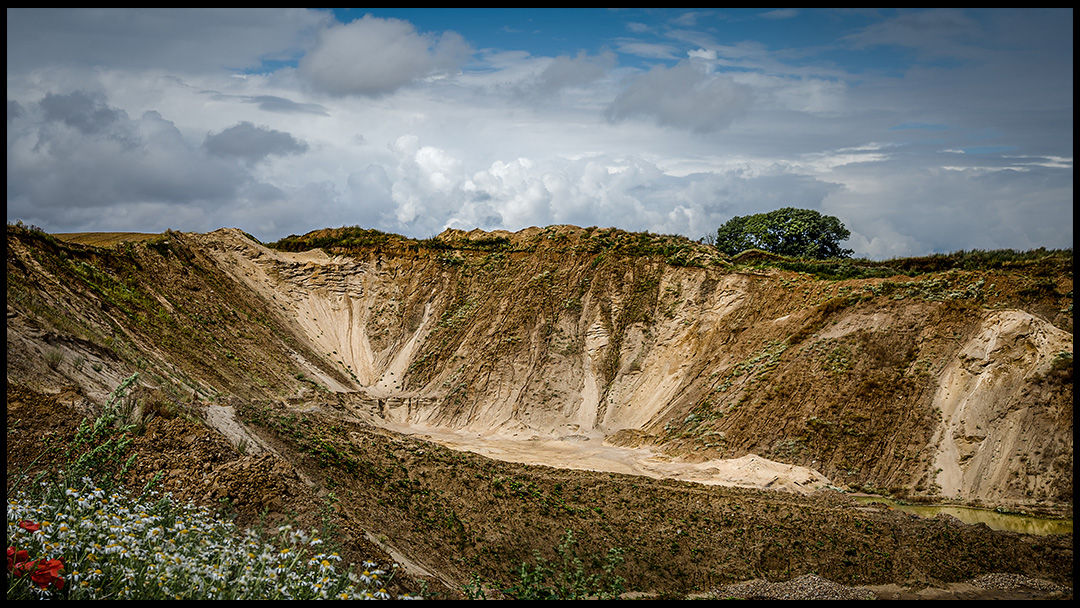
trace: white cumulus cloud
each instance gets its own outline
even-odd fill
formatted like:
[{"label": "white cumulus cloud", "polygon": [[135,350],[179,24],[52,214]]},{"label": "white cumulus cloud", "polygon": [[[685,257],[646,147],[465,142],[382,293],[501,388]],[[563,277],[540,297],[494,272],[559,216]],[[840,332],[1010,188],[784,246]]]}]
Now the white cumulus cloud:
[{"label": "white cumulus cloud", "polygon": [[420,34],[410,22],[397,19],[381,19],[369,15],[350,23],[333,25],[320,31],[316,45],[299,62],[299,75],[316,90],[335,96],[354,95],[376,97],[390,93],[413,82],[430,76],[440,71],[455,69],[472,51],[461,36],[453,32],[447,32],[439,36]]}]

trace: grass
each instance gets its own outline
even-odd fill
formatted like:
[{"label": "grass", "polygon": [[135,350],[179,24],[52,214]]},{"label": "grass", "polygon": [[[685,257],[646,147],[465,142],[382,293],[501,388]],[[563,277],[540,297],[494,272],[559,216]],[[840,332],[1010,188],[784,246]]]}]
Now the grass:
[{"label": "grass", "polygon": [[112,232],[89,232],[87,233],[57,233],[53,235],[61,241],[97,247],[111,247],[118,244],[132,242],[150,241],[161,238],[162,234],[156,233]]},{"label": "grass", "polygon": [[875,261],[864,259],[841,259],[815,260],[778,256],[767,254],[752,263],[797,272],[802,272],[827,280],[886,278],[903,275],[911,277],[955,270],[966,271],[1019,270],[1035,276],[1045,276],[1068,270],[1072,265],[1072,249],[1050,249],[1041,248],[1026,251],[1010,250],[973,250],[923,256]]},{"label": "grass", "polygon": [[45,352],[44,358],[47,364],[50,368],[54,370],[58,369],[64,358],[64,352],[58,349],[50,349]]}]

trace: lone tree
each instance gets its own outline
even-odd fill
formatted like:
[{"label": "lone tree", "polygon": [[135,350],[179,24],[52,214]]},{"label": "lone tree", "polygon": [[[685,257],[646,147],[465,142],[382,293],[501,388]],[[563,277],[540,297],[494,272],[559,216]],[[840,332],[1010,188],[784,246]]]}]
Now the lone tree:
[{"label": "lone tree", "polygon": [[735,216],[718,229],[715,246],[721,251],[729,255],[736,255],[745,250],[754,248],[779,255],[819,259],[851,257],[853,250],[839,248],[839,242],[850,238],[850,233],[836,217],[823,215],[816,211],[789,207],[770,212],[741,217]]}]

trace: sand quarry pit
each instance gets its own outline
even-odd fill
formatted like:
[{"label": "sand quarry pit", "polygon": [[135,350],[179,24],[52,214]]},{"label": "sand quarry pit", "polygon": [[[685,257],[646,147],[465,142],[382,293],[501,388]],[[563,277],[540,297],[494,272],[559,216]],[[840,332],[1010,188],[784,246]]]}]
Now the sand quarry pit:
[{"label": "sand quarry pit", "polygon": [[[368,420],[382,427],[497,460],[558,468],[639,475],[713,485],[780,490],[803,495],[834,484],[818,470],[772,461],[750,453],[729,461],[684,455],[674,457],[651,445],[620,441],[606,431],[643,429],[687,382],[688,363],[696,356],[679,314],[673,314],[671,327],[653,327],[654,341],[647,353],[638,328],[626,329],[624,361],[642,360],[639,369],[617,377],[619,407],[604,410],[597,392],[602,351],[612,339],[597,315],[579,320],[583,336],[582,363],[543,370],[544,380],[527,385],[515,362],[526,362],[527,340],[515,356],[505,354],[500,376],[453,377],[458,372],[448,367],[421,388],[405,388],[404,378],[417,357],[432,355],[420,345],[434,334],[454,303],[438,299],[437,282],[394,283],[393,276],[419,276],[414,266],[368,265],[362,259],[328,255],[319,249],[298,253],[278,252],[242,239],[239,233],[225,231],[213,237],[231,245],[207,249],[222,257],[221,267],[273,304],[311,344],[351,374],[354,381],[331,378],[316,366],[297,361],[311,377],[333,392],[362,392],[380,402],[414,403]],[[1038,408],[1022,405],[1027,380],[1045,373],[1058,353],[1071,352],[1071,335],[1025,311],[990,311],[982,314],[973,334],[961,343],[958,359],[936,363],[942,370],[933,405],[945,415],[929,445],[920,447],[933,455],[943,494],[961,500],[1004,500],[1009,481],[1018,471],[1008,456],[1038,443],[1043,454],[1055,455],[1068,448],[1044,442],[1043,437],[1054,437],[1053,422],[1035,418]],[[449,380],[485,382],[477,391],[484,395],[469,414],[444,416],[430,401]],[[859,332],[881,332],[901,323],[892,311],[875,309],[840,319],[822,336],[837,340]],[[745,307],[746,276],[732,275],[718,295],[701,306],[725,319]],[[514,405],[522,399],[558,394],[567,405],[552,412],[536,407],[521,412]],[[456,343],[454,357],[465,361],[490,355],[483,339]],[[373,341],[407,318],[411,321],[388,341]],[[404,303],[410,296],[416,300],[409,316]],[[928,351],[922,358],[930,362],[935,353]]]}]

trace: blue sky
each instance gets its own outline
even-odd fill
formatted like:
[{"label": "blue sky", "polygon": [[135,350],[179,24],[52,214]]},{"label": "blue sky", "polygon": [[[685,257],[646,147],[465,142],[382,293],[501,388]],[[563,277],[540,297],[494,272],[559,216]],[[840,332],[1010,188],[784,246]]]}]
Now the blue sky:
[{"label": "blue sky", "polygon": [[535,225],[571,224],[703,237],[731,218],[795,205],[839,217],[853,234],[843,245],[862,257],[879,259],[967,249],[1072,248],[1072,9],[688,9],[8,9],[8,221],[22,220],[53,232],[102,230],[201,231],[237,226],[266,241],[327,226],[358,225],[422,238],[449,227],[517,230]]}]

